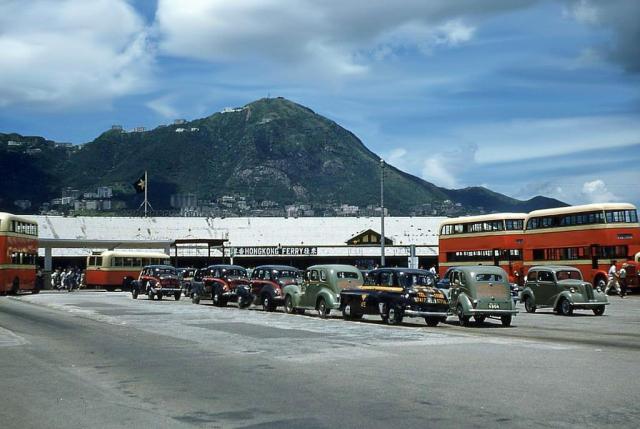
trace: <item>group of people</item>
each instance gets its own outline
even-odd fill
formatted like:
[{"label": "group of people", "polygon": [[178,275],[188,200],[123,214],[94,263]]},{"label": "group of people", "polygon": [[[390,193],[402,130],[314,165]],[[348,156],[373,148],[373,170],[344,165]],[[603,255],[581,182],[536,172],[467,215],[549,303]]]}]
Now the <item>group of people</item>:
[{"label": "group of people", "polygon": [[627,290],[626,271],[627,264],[623,264],[619,271],[617,268],[615,259],[613,260],[608,272],[608,282],[605,289],[605,294],[608,294],[609,290],[613,288],[620,296],[621,298],[625,298],[627,294]]},{"label": "group of people", "polygon": [[85,275],[84,271],[78,268],[69,268],[63,269],[57,268],[51,275],[51,283],[52,289],[72,291],[73,290],[84,286],[84,279]]}]

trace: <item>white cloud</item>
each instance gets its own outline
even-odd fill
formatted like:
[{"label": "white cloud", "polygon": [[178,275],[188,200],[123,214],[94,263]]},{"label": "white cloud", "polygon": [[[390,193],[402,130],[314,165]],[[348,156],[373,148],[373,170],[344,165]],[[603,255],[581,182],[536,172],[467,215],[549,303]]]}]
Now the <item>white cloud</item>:
[{"label": "white cloud", "polygon": [[465,186],[463,175],[466,169],[472,170],[476,164],[475,155],[478,149],[475,144],[468,144],[457,147],[453,150],[436,153],[427,157],[424,161],[421,175],[423,179],[436,185],[448,188],[457,188]]},{"label": "white cloud", "polygon": [[477,142],[480,148],[477,154],[477,162],[484,163],[518,161],[549,156],[559,156],[582,150],[615,148],[634,145],[640,142],[640,121],[637,115],[621,115],[617,116],[595,116],[552,119],[521,119],[505,122],[485,124],[465,127],[457,132],[453,138],[460,140]]},{"label": "white cloud", "polygon": [[174,98],[170,96],[163,96],[165,97],[160,97],[147,102],[145,105],[152,110],[162,116],[168,119],[172,119],[179,118],[180,114],[177,109],[173,107],[172,103]]},{"label": "white cloud", "polygon": [[582,187],[582,195],[587,202],[593,203],[614,202],[622,200],[612,192],[608,190],[607,186],[604,181],[600,179],[596,179],[596,180],[585,182]]},{"label": "white cloud", "polygon": [[30,1],[26,6],[23,1],[9,0],[0,3],[0,98],[0,106],[23,104],[44,108],[72,106],[97,101],[108,101],[112,98],[138,91],[146,86],[150,76],[152,61],[147,34],[143,21],[126,0],[97,0],[89,2],[82,0],[49,1],[43,0]]},{"label": "white cloud", "polygon": [[398,164],[403,164],[405,160],[405,157],[408,153],[406,149],[402,148],[395,148],[386,156],[384,157],[386,162],[391,165],[398,166]]},{"label": "white cloud", "polygon": [[224,0],[190,0],[188,8],[179,0],[159,0],[156,18],[156,28],[160,37],[160,47],[166,54],[222,63],[250,61],[256,66],[256,57],[269,64],[280,66],[283,70],[306,71],[316,80],[319,76],[350,76],[366,73],[369,69],[363,52],[367,52],[372,60],[393,56],[395,49],[408,46],[428,52],[436,46],[445,47],[454,46],[471,41],[476,27],[468,21],[477,21],[481,16],[522,7],[534,0],[489,0],[479,4],[467,1],[453,2],[446,0],[404,0],[401,5],[390,1],[369,2],[365,5],[358,0],[250,0],[239,2]]}]

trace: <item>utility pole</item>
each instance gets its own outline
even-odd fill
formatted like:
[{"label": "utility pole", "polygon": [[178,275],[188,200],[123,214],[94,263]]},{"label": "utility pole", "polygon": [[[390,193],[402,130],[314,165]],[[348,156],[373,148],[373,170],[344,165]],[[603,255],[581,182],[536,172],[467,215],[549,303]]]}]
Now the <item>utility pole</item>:
[{"label": "utility pole", "polygon": [[384,217],[384,180],[385,164],[383,159],[380,159],[381,176],[380,191],[381,218],[381,241],[380,245],[381,249],[381,267],[385,267],[385,231],[384,226],[385,228]]}]

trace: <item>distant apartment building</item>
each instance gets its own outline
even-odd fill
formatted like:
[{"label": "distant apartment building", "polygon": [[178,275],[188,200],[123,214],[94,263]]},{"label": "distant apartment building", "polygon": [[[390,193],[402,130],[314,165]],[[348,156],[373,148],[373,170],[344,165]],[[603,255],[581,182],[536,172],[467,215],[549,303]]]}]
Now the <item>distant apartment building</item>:
[{"label": "distant apartment building", "polygon": [[139,126],[141,127],[136,127],[132,129],[132,132],[135,133],[141,133],[146,131],[146,127]]},{"label": "distant apartment building", "polygon": [[173,121],[173,125],[183,125],[187,123],[186,119],[176,119]]},{"label": "distant apartment building", "polygon": [[193,208],[197,207],[197,203],[198,203],[196,194],[192,193],[182,193],[176,194],[171,195],[170,199],[170,203],[171,207],[179,209],[188,208]]},{"label": "distant apartment building", "polygon": [[115,124],[111,126],[111,130],[114,131],[118,131],[122,132],[124,130],[122,125],[118,124]]},{"label": "distant apartment building", "polygon": [[113,194],[113,191],[111,187],[106,186],[102,186],[97,188],[97,198],[108,199],[108,198],[112,198]]},{"label": "distant apartment building", "polygon": [[18,147],[23,145],[23,142],[13,141],[14,140],[10,140],[8,141],[7,142],[7,146],[10,147]]}]

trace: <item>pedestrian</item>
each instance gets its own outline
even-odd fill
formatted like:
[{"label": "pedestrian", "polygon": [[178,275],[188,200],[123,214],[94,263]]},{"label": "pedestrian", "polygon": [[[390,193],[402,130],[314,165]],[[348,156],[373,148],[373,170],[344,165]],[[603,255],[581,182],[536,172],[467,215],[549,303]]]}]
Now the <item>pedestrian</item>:
[{"label": "pedestrian", "polygon": [[435,275],[437,272],[436,267],[435,269],[435,265],[432,265],[429,270],[431,273]]},{"label": "pedestrian", "polygon": [[620,286],[620,294],[621,298],[625,298],[625,297],[627,293],[627,279],[626,281],[627,272],[626,267],[627,269],[628,265],[626,262],[625,264],[623,264],[619,272],[618,273],[618,278]]},{"label": "pedestrian", "polygon": [[613,260],[608,272],[608,282],[604,292],[606,296],[612,287],[620,296],[620,290],[618,282],[618,274],[616,264],[617,261]]}]

